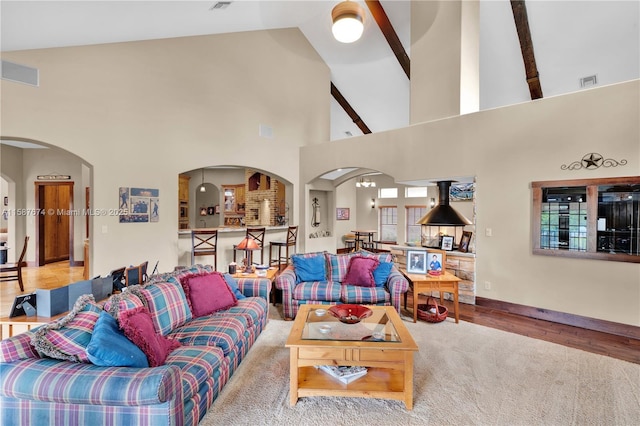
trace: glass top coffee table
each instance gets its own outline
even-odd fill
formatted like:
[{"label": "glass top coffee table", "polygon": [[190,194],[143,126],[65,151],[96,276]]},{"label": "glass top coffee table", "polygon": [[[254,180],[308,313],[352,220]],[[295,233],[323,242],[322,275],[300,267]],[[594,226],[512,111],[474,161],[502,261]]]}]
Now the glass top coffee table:
[{"label": "glass top coffee table", "polygon": [[[341,322],[326,311],[331,305],[302,305],[298,312],[285,346],[290,348],[290,405],[295,405],[299,397],[322,396],[334,396],[380,398],[404,401],[407,410],[413,408],[413,357],[418,348],[395,309],[390,306],[366,306],[372,310],[372,315],[354,324],[346,324]],[[363,366],[367,368],[367,374],[347,384],[343,383],[317,367],[322,365],[343,366]],[[326,310],[322,315],[318,314],[317,310]]]}]

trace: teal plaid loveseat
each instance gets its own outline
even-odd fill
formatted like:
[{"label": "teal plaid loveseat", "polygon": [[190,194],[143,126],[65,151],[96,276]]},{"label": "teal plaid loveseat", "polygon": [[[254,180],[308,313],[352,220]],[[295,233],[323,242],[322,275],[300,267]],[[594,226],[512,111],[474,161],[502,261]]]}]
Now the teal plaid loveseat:
[{"label": "teal plaid loveseat", "polygon": [[[110,298],[104,306],[104,310],[115,316],[141,302],[154,315],[154,327],[168,338],[180,342],[180,346],[170,352],[162,365],[144,368],[126,367],[105,367],[86,362],[75,362],[43,356],[33,345],[33,336],[38,334],[38,328],[0,341],[0,425],[104,425],[197,425],[245,356],[267,323],[270,281],[265,278],[236,280],[237,288],[245,297],[237,300],[235,306],[193,319],[188,311],[189,307],[180,306],[181,279],[187,275],[211,272],[211,267],[198,265],[178,272],[153,276],[145,286],[135,286]],[[154,300],[138,301],[152,296]]]},{"label": "teal plaid loveseat", "polygon": [[[399,313],[403,294],[407,292],[409,285],[408,281],[399,271],[393,262],[393,256],[389,253],[373,253],[363,250],[358,252],[343,254],[334,254],[327,252],[321,252],[298,254],[292,256],[293,262],[276,278],[275,287],[282,291],[283,314],[286,319],[294,319],[301,304],[324,304],[331,305],[344,303],[355,304],[393,306]],[[380,267],[373,270],[377,285],[368,287],[345,282],[353,257],[362,257],[375,259]],[[323,258],[324,276],[311,280],[306,281],[300,271],[296,271],[296,263],[300,263],[313,258],[318,259]],[[387,270],[378,275],[383,266],[387,266]]]}]

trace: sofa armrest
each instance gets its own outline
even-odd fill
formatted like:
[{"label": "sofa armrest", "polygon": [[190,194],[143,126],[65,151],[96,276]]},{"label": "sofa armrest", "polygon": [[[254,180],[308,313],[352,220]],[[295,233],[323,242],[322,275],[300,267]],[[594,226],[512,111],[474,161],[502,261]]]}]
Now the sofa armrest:
[{"label": "sofa armrest", "polygon": [[271,290],[271,281],[267,278],[238,278],[237,281],[238,287],[242,294],[248,297],[263,297],[268,303],[269,299]]},{"label": "sofa armrest", "polygon": [[395,308],[397,312],[400,312],[402,295],[408,291],[409,287],[409,283],[405,276],[399,271],[395,265],[394,265],[388,278],[385,285],[387,289],[390,294],[391,301],[391,305]]},{"label": "sofa armrest", "polygon": [[277,289],[281,290],[289,294],[292,294],[293,290],[297,283],[297,279],[293,265],[288,265],[286,269],[282,271],[275,281],[275,285]]},{"label": "sofa armrest", "polygon": [[182,401],[182,389],[179,367],[167,365],[151,368],[106,367],[48,359],[29,359],[10,363],[0,363],[0,376],[3,378],[0,393],[4,397],[49,402],[114,406],[130,406],[159,404],[169,401]]}]

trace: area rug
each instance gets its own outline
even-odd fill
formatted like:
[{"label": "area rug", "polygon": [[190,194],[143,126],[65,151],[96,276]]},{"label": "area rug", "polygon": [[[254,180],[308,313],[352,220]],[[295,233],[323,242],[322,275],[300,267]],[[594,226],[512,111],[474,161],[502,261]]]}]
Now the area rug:
[{"label": "area rug", "polygon": [[640,365],[461,321],[458,325],[451,318],[439,323],[414,322],[405,316],[403,320],[419,347],[419,352],[415,354],[414,387],[414,409],[407,410],[402,402],[378,399],[325,397],[301,398],[295,406],[289,406],[289,350],[283,346],[293,323],[277,319],[273,313],[268,325],[201,422],[203,426],[223,425],[498,425],[640,425]]}]

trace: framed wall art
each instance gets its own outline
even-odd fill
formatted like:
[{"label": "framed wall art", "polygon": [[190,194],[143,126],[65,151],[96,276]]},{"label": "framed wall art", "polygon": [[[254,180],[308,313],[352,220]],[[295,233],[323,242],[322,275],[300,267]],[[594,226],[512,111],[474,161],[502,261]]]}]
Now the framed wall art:
[{"label": "framed wall art", "polygon": [[336,208],[336,220],[349,220],[350,218],[350,208]]}]

